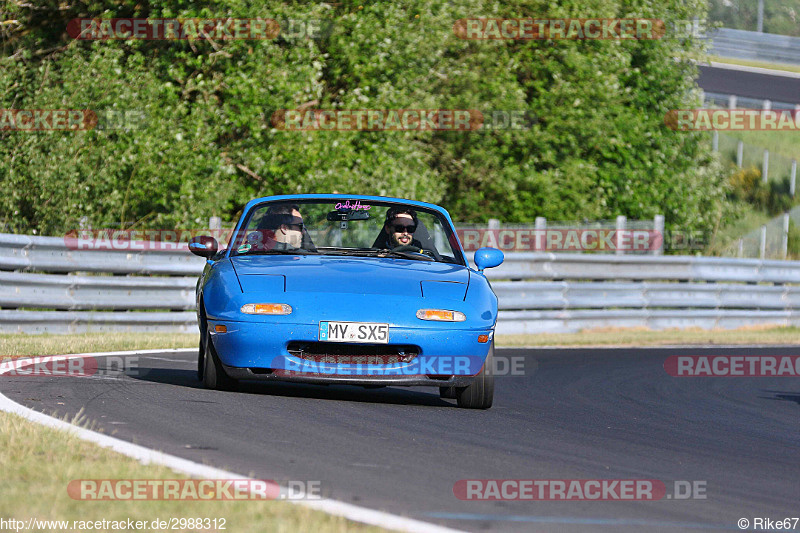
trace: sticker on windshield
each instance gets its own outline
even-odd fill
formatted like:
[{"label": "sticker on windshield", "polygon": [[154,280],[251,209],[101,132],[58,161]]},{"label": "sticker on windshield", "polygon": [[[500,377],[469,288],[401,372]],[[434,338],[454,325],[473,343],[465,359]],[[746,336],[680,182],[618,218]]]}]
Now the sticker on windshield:
[{"label": "sticker on windshield", "polygon": [[251,250],[252,246],[249,244],[242,244],[242,245],[238,247],[237,252],[240,253],[245,253]]},{"label": "sticker on windshield", "polygon": [[363,210],[367,210],[371,209],[371,205],[362,205],[360,200],[355,200],[352,204],[348,199],[343,203],[338,203],[335,205],[335,209],[340,210],[340,209]]}]

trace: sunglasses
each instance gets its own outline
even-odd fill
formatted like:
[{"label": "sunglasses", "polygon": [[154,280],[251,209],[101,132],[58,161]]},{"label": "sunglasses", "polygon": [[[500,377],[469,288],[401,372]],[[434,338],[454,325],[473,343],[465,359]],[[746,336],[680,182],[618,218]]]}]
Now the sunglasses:
[{"label": "sunglasses", "polygon": [[286,226],[290,228],[290,229],[295,228],[298,230],[296,231],[303,231],[305,227],[304,223],[298,223],[296,224],[285,224]]},{"label": "sunglasses", "polygon": [[412,235],[416,231],[417,227],[416,225],[409,225],[397,224],[393,226],[394,233],[401,233],[406,232]]}]

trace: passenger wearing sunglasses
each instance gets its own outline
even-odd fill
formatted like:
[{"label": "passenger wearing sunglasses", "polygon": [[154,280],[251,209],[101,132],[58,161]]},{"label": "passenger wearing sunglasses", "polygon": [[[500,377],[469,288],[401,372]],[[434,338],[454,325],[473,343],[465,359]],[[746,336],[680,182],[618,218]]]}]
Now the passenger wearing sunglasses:
[{"label": "passenger wearing sunglasses", "polygon": [[410,246],[422,249],[421,242],[413,238],[413,234],[417,231],[418,219],[416,213],[413,209],[404,207],[394,207],[387,210],[383,231],[372,247],[384,249],[392,249],[402,246]]}]

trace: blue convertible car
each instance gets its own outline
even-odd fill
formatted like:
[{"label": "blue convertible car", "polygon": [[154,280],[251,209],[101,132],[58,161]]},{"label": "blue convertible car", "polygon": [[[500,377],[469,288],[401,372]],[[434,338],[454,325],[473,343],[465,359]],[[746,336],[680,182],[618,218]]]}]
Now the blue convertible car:
[{"label": "blue convertible car", "polygon": [[192,239],[189,250],[208,260],[197,287],[198,320],[201,336],[197,373],[207,388],[232,390],[240,380],[290,380],[317,383],[344,383],[369,387],[438,385],[442,397],[456,399],[460,407],[485,409],[492,405],[494,385],[492,373],[493,341],[498,301],[482,271],[502,263],[503,253],[487,247],[474,252],[477,270],[470,268],[447,211],[433,204],[384,197],[329,195],[294,195],[259,198],[247,204],[226,249],[218,250],[217,241],[208,235]]}]

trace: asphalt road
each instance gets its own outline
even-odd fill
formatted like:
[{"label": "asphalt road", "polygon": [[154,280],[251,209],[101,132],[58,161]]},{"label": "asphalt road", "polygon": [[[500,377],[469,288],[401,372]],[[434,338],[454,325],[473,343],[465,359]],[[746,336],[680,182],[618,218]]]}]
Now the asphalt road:
[{"label": "asphalt road", "polygon": [[[796,378],[678,378],[669,376],[662,366],[667,356],[677,354],[797,355],[800,347],[775,348],[497,350],[497,358],[521,357],[524,376],[497,377],[494,408],[486,411],[461,410],[429,388],[366,390],[358,387],[247,383],[239,393],[204,390],[195,377],[193,356],[169,354],[139,356],[137,368],[95,377],[0,377],[0,391],[13,400],[46,413],[75,414],[81,409],[107,433],[182,457],[264,479],[320,481],[324,496],[472,531],[677,531],[712,529],[737,530],[738,518],[781,518],[800,515],[800,384]],[[642,501],[461,501],[454,496],[453,485],[460,479],[654,479],[664,481],[670,494],[676,480],[705,482],[705,499]]]},{"label": "asphalt road", "polygon": [[700,73],[697,83],[704,91],[725,94],[734,94],[740,96],[761,99],[769,99],[774,102],[781,102],[793,104],[800,104],[800,78],[787,76],[762,74],[730,69],[707,66],[699,66]]}]

